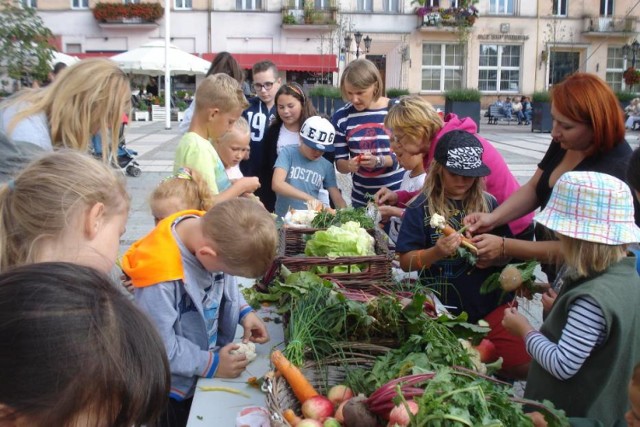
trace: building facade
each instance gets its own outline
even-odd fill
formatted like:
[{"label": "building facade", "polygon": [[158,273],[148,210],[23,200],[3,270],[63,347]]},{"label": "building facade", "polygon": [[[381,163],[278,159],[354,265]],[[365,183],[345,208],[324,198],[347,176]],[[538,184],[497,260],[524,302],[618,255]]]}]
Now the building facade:
[{"label": "building facade", "polygon": [[[261,0],[165,0],[171,7],[171,28],[166,29],[163,17],[152,22],[129,19],[106,22],[94,19],[95,0],[21,0],[25,6],[34,7],[57,38],[59,49],[68,54],[91,55],[109,55],[135,48],[150,40],[163,39],[168,29],[173,43],[184,50],[211,59],[217,52],[228,51],[237,56],[246,69],[259,58],[272,58],[291,79],[298,71],[323,76],[331,72],[335,83],[343,67],[357,56],[365,56],[375,62],[383,74],[386,87],[408,89],[410,93],[418,93],[441,105],[443,92],[451,88],[464,87],[481,89],[487,102],[499,95],[520,95],[545,90],[568,74],[577,71],[595,73],[604,79],[616,90],[627,90],[621,74],[640,57],[640,52],[622,49],[637,37],[640,9],[637,0]],[[356,47],[353,35],[357,32],[371,41],[368,51],[363,41]],[[345,46],[346,35],[351,36],[351,45]],[[124,0],[136,4],[139,0]]]}]

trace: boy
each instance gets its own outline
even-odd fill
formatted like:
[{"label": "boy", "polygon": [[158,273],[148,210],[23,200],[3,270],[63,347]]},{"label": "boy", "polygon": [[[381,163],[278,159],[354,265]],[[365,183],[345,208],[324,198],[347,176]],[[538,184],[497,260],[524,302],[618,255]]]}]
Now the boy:
[{"label": "boy", "polygon": [[209,186],[214,196],[214,203],[240,196],[245,193],[251,193],[261,186],[257,178],[244,178],[237,181],[232,184],[227,177],[222,163],[211,141],[217,140],[229,131],[242,114],[242,110],[248,105],[238,82],[228,75],[220,73],[205,78],[198,87],[196,93],[196,106],[189,130],[181,139],[175,154],[174,169],[174,175],[178,172],[180,168],[188,168],[196,171],[202,176]]},{"label": "boy", "polygon": [[250,141],[250,135],[249,126],[244,117],[240,117],[236,122],[231,130],[214,142],[214,146],[225,168],[226,173],[228,177],[232,182],[243,177],[239,167],[240,162],[244,159],[249,151]]},{"label": "boy", "polygon": [[318,116],[312,116],[305,121],[301,127],[299,144],[283,147],[275,162],[272,183],[272,188],[277,196],[275,207],[275,214],[283,218],[290,208],[303,210],[308,209],[307,203],[317,206],[322,206],[322,202],[318,201],[319,189],[326,188],[335,206],[339,208],[347,207],[337,187],[334,165],[323,157],[323,153],[334,151],[333,143],[335,136],[335,131],[332,124],[328,120]]},{"label": "boy", "polygon": [[164,341],[171,369],[171,387],[167,421],[163,419],[163,425],[181,426],[186,424],[194,391],[198,377],[234,378],[240,375],[248,363],[244,355],[229,354],[239,346],[232,343],[238,323],[244,328],[243,340],[264,343],[269,340],[265,325],[247,304],[239,291],[234,275],[249,277],[260,277],[270,266],[275,256],[278,237],[274,221],[266,210],[254,202],[243,198],[237,198],[216,204],[206,213],[199,211],[182,211],[164,218],[152,232],[135,243],[125,254],[122,261],[123,271],[130,277],[135,288],[135,299],[139,307],[148,314]]},{"label": "boy", "polygon": [[[275,117],[276,110],[275,105],[275,96],[281,85],[281,79],[278,75],[278,70],[275,64],[271,61],[265,60],[257,63],[252,67],[253,81],[253,88],[258,96],[251,98],[249,107],[242,114],[246,119],[250,126],[251,138],[251,152],[258,153],[262,151],[260,147],[267,129],[269,125]],[[241,171],[246,176],[257,176],[260,169],[260,163],[262,159],[255,155],[240,164]]]}]

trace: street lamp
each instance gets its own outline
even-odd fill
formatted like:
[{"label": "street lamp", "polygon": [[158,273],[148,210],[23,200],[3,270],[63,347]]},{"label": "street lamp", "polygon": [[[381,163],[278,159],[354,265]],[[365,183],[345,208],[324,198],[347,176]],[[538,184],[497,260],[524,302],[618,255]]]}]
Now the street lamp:
[{"label": "street lamp", "polygon": [[638,54],[640,51],[640,43],[636,40],[635,40],[629,45],[630,44],[625,44],[622,48],[623,55],[626,60],[630,52],[632,55],[632,67],[636,68],[635,67],[636,63],[636,58]]},{"label": "street lamp", "polygon": [[364,54],[369,53],[372,41],[372,38],[367,35],[363,40],[363,34],[357,30],[352,38],[350,34],[345,35],[344,39],[345,45],[345,51],[350,53],[350,47],[353,40],[355,39],[356,49],[355,54],[358,59],[360,55],[360,44],[364,39]]}]

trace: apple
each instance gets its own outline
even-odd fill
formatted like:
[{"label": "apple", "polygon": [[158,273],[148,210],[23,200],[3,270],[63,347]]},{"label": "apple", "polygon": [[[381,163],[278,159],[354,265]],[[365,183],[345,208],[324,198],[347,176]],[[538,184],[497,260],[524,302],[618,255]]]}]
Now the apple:
[{"label": "apple", "polygon": [[321,395],[317,395],[310,398],[305,401],[302,405],[301,410],[304,417],[316,420],[323,422],[326,418],[333,416],[334,412],[334,404],[327,398]]},{"label": "apple", "polygon": [[323,427],[322,423],[316,420],[312,419],[303,419],[295,426],[298,427]]},{"label": "apple", "polygon": [[328,399],[335,405],[337,406],[344,401],[349,399],[353,397],[353,393],[351,389],[344,385],[334,385],[329,391],[327,395]]},{"label": "apple", "polygon": [[341,427],[341,423],[335,418],[328,418],[324,420],[323,427]]},{"label": "apple", "polygon": [[[403,404],[399,404],[394,407],[390,413],[388,426],[390,427],[401,426],[399,427],[409,426],[410,422],[410,417],[407,411],[407,407]],[[413,401],[407,401],[407,405],[410,412],[414,415],[418,414],[419,406]]]}]

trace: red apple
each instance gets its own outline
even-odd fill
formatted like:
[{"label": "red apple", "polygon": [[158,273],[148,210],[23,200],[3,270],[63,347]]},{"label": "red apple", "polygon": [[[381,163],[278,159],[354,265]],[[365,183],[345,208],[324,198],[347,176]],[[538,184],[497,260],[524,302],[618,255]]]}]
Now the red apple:
[{"label": "red apple", "polygon": [[316,420],[312,419],[303,419],[295,426],[298,427],[323,427],[322,423]]},{"label": "red apple", "polygon": [[327,395],[328,399],[335,405],[337,406],[344,401],[349,399],[353,397],[353,393],[351,389],[344,385],[334,385],[329,391]]},{"label": "red apple", "polygon": [[498,355],[494,343],[487,339],[482,339],[478,345],[473,347],[479,352],[481,362],[486,363],[490,363],[494,362],[498,359]]},{"label": "red apple", "polygon": [[[410,418],[409,414],[405,405],[401,403],[400,405],[396,405],[391,412],[389,418],[389,422],[388,426],[390,427],[401,426],[399,427],[409,426],[410,422]],[[407,405],[412,414],[415,415],[418,413],[419,408],[417,404],[413,401],[407,401]]]},{"label": "red apple", "polygon": [[334,413],[334,406],[332,402],[327,398],[321,395],[317,395],[310,398],[305,401],[302,406],[301,410],[304,417],[320,421],[324,421],[326,418],[331,417]]}]

